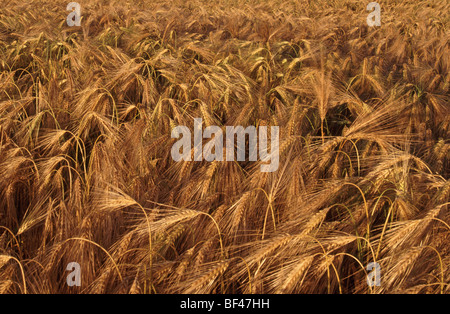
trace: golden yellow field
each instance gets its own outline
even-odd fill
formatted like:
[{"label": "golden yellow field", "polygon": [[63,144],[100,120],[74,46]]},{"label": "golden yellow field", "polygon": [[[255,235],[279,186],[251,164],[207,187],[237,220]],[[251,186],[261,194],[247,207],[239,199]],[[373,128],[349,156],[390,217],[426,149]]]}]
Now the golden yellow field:
[{"label": "golden yellow field", "polygon": [[[168,0],[81,0],[81,26],[67,26],[67,0],[2,0],[0,7],[0,293],[437,293],[450,293],[450,3],[446,0],[381,0],[381,26],[367,26],[367,1],[353,0]],[[170,151],[176,140],[170,133],[177,125],[192,128],[194,118],[202,118],[204,126],[279,126],[279,170],[272,172],[260,172],[261,161],[174,161]],[[69,263],[79,264],[82,285],[68,285]],[[370,262],[380,265],[380,285],[369,285]]]}]

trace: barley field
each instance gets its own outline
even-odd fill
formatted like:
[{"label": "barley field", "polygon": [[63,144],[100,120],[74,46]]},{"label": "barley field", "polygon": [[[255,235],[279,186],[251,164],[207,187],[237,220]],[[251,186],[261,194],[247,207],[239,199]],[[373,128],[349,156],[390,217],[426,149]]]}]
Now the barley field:
[{"label": "barley field", "polygon": [[[81,25],[70,27],[66,21],[68,0],[2,0],[0,11],[0,293],[121,293],[165,294],[180,293],[235,294],[316,293],[321,294],[450,293],[450,3],[445,0],[381,0],[381,26],[368,27],[366,1],[338,0],[135,0],[81,0]],[[173,161],[170,150],[177,139],[171,137],[171,129],[181,125],[192,128],[194,118],[201,118],[204,126],[279,126],[279,166],[276,172],[260,172],[261,161]],[[69,263],[79,263],[82,285],[69,286],[67,280]],[[380,284],[368,285],[369,263],[379,263]]]}]

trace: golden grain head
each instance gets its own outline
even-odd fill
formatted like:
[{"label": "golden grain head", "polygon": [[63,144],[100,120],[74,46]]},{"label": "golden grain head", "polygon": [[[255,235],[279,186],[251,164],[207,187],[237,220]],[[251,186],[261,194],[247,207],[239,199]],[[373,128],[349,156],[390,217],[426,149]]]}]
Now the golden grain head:
[{"label": "golden grain head", "polygon": [[[332,1],[277,0],[229,1],[134,1],[84,1],[80,26],[70,27],[65,20],[67,0],[9,1],[0,10],[0,293],[428,293],[450,293],[449,206],[450,192],[450,90],[449,3],[445,0],[382,1],[382,26],[367,27],[365,6],[358,0]],[[193,118],[202,118],[204,126],[278,126],[280,131],[279,169],[271,174],[260,172],[261,161],[173,161],[171,130],[182,124],[193,130]],[[67,265],[73,261],[81,266],[83,282],[81,288],[66,285]],[[382,271],[381,287],[369,287],[366,282],[366,265],[377,261]]]}]

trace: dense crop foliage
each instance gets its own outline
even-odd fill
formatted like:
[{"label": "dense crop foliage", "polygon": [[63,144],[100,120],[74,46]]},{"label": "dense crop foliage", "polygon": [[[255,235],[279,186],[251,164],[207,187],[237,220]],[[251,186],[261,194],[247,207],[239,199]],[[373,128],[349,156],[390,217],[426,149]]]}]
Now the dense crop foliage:
[{"label": "dense crop foliage", "polygon": [[[0,9],[0,293],[450,293],[450,46],[450,6],[447,0],[378,1],[382,8],[382,26],[368,27],[365,0],[327,1],[218,0],[172,1],[78,1],[82,7],[81,27],[67,27],[67,1],[36,0],[32,1],[6,0]],[[202,118],[205,125],[280,126],[280,167],[273,173],[260,172],[260,162],[174,161],[170,153],[172,145],[171,130],[180,124],[192,127],[194,118]],[[66,265],[72,261],[81,264],[82,286],[68,287]],[[376,261],[381,267],[381,286],[369,287],[366,282],[366,265]]]}]

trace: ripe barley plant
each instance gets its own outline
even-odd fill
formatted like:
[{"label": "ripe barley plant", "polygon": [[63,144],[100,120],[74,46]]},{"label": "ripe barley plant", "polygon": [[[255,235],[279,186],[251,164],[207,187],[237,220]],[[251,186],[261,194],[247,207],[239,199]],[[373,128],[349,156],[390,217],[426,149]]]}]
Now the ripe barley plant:
[{"label": "ripe barley plant", "polygon": [[[79,7],[66,8],[70,1],[55,0],[8,1],[0,6],[0,293],[330,293],[450,293],[450,3],[445,0],[379,0],[381,24],[375,27],[368,26],[368,1],[247,0],[139,0],[78,0]],[[213,134],[227,136],[227,129],[268,130],[277,126],[277,168],[273,171],[260,171],[268,162],[252,151],[254,137],[244,135],[230,145],[214,145],[214,158],[195,160],[194,119],[200,119],[209,136],[195,138],[203,149],[217,143]],[[190,135],[180,159],[172,159],[172,147],[180,144],[172,132],[181,126]]]}]

